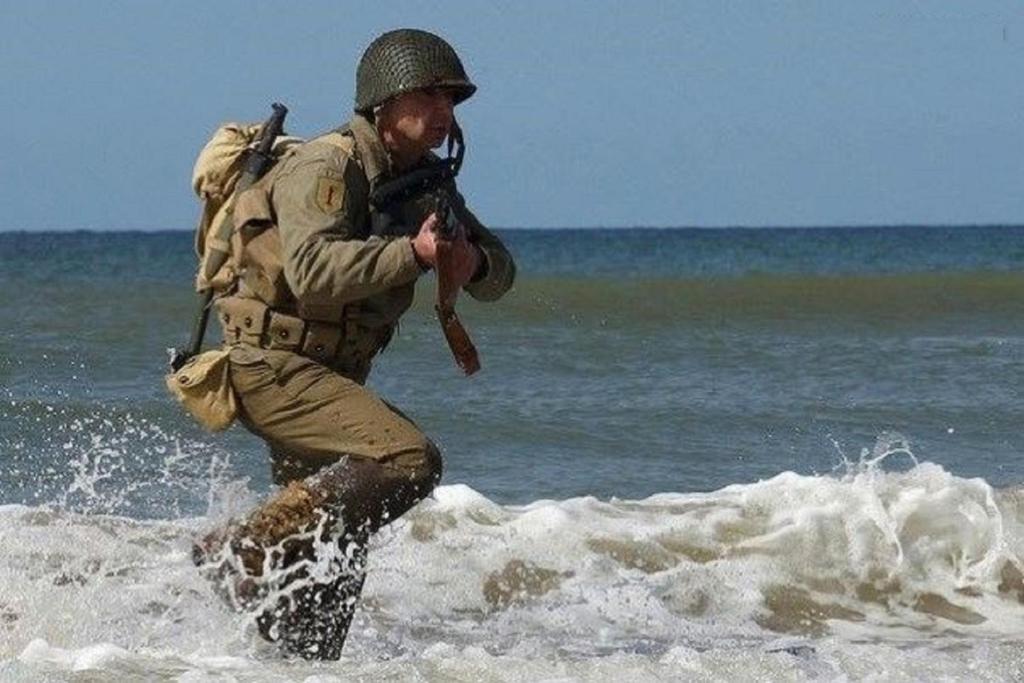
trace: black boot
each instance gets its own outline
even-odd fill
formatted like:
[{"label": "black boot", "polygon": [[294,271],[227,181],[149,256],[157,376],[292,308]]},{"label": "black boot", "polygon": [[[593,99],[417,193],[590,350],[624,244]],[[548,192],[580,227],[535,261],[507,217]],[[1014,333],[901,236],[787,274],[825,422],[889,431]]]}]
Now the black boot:
[{"label": "black boot", "polygon": [[352,539],[338,542],[339,557],[330,561],[332,579],[322,583],[302,568],[289,574],[289,581],[282,587],[280,596],[265,599],[255,620],[260,633],[268,641],[278,643],[283,653],[309,660],[336,660],[340,657],[365,579],[366,551],[366,539]]}]

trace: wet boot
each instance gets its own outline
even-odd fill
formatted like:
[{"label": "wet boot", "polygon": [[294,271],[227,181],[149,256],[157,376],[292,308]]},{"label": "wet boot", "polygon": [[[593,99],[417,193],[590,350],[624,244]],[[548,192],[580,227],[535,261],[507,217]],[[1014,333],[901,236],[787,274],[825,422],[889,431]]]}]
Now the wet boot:
[{"label": "wet boot", "polygon": [[193,547],[193,560],[204,568],[234,609],[258,612],[257,625],[262,636],[281,645],[283,652],[311,659],[338,659],[365,579],[366,544],[370,534],[407,511],[435,487],[440,470],[424,470],[424,476],[411,476],[409,471],[373,460],[348,457],[301,481],[293,481],[243,520],[211,533]]},{"label": "wet boot", "polygon": [[314,535],[319,534],[318,543],[327,543],[327,536],[336,524],[334,516],[318,495],[302,482],[293,482],[273,496],[241,522],[233,521],[226,526],[215,530],[193,545],[193,562],[204,570],[220,596],[234,609],[240,611],[251,609],[266,593],[267,579],[278,576],[285,568],[303,561],[315,561]]},{"label": "wet boot", "polygon": [[353,540],[341,543],[342,556],[348,560],[336,570],[337,577],[325,583],[312,580],[303,571],[293,575],[285,590],[286,594],[265,602],[256,618],[256,623],[261,636],[268,641],[278,643],[284,653],[312,660],[339,660],[365,580],[366,541]]}]

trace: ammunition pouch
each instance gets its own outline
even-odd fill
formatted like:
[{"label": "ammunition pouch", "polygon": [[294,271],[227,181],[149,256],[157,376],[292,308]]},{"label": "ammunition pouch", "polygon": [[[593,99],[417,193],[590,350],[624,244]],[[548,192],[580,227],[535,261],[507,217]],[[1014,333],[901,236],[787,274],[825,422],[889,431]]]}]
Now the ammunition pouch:
[{"label": "ammunition pouch", "polygon": [[370,361],[390,340],[392,333],[391,327],[372,329],[356,324],[351,318],[355,307],[347,309],[345,318],[339,323],[308,320],[272,309],[259,300],[235,296],[219,298],[214,304],[223,330],[225,343],[229,345],[243,344],[266,349],[290,351],[337,370],[343,374],[360,376],[368,372]]}]

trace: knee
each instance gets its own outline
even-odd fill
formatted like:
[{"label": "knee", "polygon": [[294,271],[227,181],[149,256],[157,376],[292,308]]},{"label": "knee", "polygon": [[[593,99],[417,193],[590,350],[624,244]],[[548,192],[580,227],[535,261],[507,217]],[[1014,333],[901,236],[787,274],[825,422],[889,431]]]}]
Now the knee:
[{"label": "knee", "polygon": [[429,439],[425,439],[422,460],[422,464],[416,470],[414,477],[414,482],[422,496],[426,496],[440,483],[443,472],[443,460],[440,450],[434,442]]},{"label": "knee", "polygon": [[401,468],[419,498],[427,496],[441,481],[443,470],[443,459],[439,448],[429,439],[424,437],[422,443],[412,452],[399,457],[394,464]]}]

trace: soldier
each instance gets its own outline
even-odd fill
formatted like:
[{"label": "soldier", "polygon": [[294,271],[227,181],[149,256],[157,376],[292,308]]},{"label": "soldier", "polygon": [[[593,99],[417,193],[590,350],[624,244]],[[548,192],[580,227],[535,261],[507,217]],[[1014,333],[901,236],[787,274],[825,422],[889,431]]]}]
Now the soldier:
[{"label": "soldier", "polygon": [[274,481],[284,487],[248,516],[208,535],[195,546],[196,560],[223,578],[234,601],[256,612],[260,632],[288,653],[314,659],[338,659],[364,578],[365,547],[370,534],[407,511],[439,484],[443,464],[440,452],[415,424],[364,386],[374,356],[387,345],[402,314],[410,307],[418,278],[437,264],[439,246],[447,249],[447,277],[479,301],[498,300],[512,285],[515,269],[507,249],[469,212],[450,175],[443,183],[457,220],[453,237],[443,245],[429,192],[404,195],[382,207],[373,203],[374,192],[389,182],[442,161],[431,153],[448,138],[449,162],[454,148],[461,160],[462,142],[453,107],[476,92],[453,48],[436,34],[406,28],[386,33],[372,42],[358,64],[354,114],[347,125],[291,149],[269,173],[238,197],[233,218],[244,245],[237,291],[216,301],[216,309],[230,352],[230,380],[238,400],[240,421],[269,444]]}]

